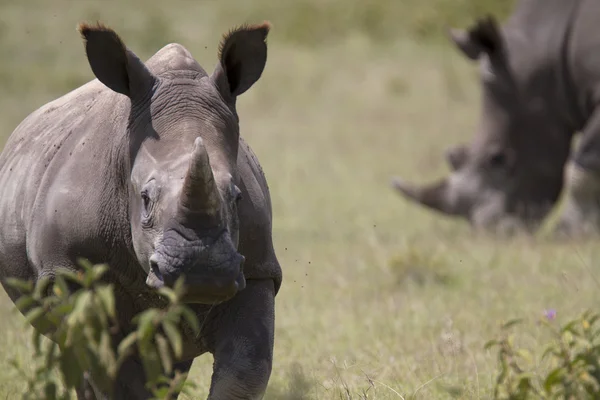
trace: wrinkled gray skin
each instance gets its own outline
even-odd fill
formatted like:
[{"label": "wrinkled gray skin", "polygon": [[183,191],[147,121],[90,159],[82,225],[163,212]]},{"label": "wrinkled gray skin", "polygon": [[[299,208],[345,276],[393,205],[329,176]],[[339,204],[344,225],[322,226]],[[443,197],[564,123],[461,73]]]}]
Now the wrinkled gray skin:
[{"label": "wrinkled gray skin", "polygon": [[[479,63],[482,93],[481,114],[476,134],[469,144],[456,146],[446,151],[446,159],[452,170],[450,177],[426,186],[417,186],[396,177],[392,185],[407,198],[442,213],[466,218],[475,228],[489,230],[511,227],[534,232],[556,203],[565,183],[567,199],[557,230],[571,235],[596,232],[600,226],[600,112],[600,2],[589,0],[521,0],[517,5],[510,19],[500,28],[492,17],[479,21],[467,31],[449,30],[449,37],[465,56]],[[572,135],[581,132],[578,147],[571,151]]]},{"label": "wrinkled gray skin", "polygon": [[[216,67],[209,76],[185,48],[177,44],[166,45],[145,64],[126,47],[116,33],[107,27],[80,25],[88,60],[96,79],[33,112],[12,133],[0,157],[0,279],[13,301],[19,294],[3,284],[8,276],[34,280],[55,274],[58,267],[76,270],[78,257],[110,265],[108,280],[115,284],[120,323],[127,328],[134,313],[162,304],[154,289],[171,284],[183,274],[187,289],[185,301],[196,311],[203,328],[199,338],[186,331],[183,357],[177,369],[188,371],[195,357],[207,352],[214,354],[214,369],[209,399],[261,399],[270,377],[274,336],[274,299],[281,283],[281,270],[272,245],[270,194],[261,168],[250,147],[240,138],[235,100],[258,80],[266,63],[268,24],[237,28],[223,38]],[[117,399],[146,399],[149,395],[144,386],[144,374],[138,358],[134,358],[122,369],[116,389]],[[79,398],[92,398],[93,378],[78,393]]]}]

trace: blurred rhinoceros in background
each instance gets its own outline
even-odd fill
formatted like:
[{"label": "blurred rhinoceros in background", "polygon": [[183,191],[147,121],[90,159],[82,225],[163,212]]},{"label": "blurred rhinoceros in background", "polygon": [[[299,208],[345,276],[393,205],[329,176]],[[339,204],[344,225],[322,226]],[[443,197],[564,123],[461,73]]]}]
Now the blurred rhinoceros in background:
[{"label": "blurred rhinoceros in background", "polygon": [[[183,345],[183,356],[176,368],[186,373],[194,358],[209,351],[215,357],[210,399],[254,399],[263,397],[271,372],[274,337],[274,299],[281,285],[281,271],[272,243],[272,212],[268,186],[256,156],[240,136],[235,100],[258,80],[266,63],[269,23],[235,29],[223,37],[215,70],[209,75],[181,44],[166,45],[145,64],[124,44],[116,32],[102,25],[80,25],[90,67],[97,78],[31,113],[11,135],[0,157],[0,280],[14,302],[19,294],[4,283],[10,277],[32,280],[54,276],[58,268],[78,269],[77,258],[110,265],[107,278],[114,285],[120,326],[127,330],[134,315],[160,302],[155,288],[172,285],[178,277],[185,276],[186,301],[197,314],[203,328],[200,337],[187,333]],[[150,397],[140,359],[132,359],[120,369],[114,399],[145,399]],[[95,398],[87,385],[77,392],[79,398]]]},{"label": "blurred rhinoceros in background", "polygon": [[[574,234],[597,233],[600,223],[600,2],[591,0],[521,0],[517,5],[508,21],[500,28],[493,17],[483,18],[466,31],[450,30],[448,35],[466,57],[479,62],[482,94],[480,119],[477,131],[469,144],[456,146],[446,151],[446,158],[453,171],[450,176],[430,185],[418,186],[397,177],[391,184],[407,198],[440,212],[465,218],[475,227],[493,230],[507,223],[534,232],[556,204],[564,185],[567,194],[566,204],[558,225],[558,231]],[[581,131],[578,148],[571,150],[572,138]]]}]

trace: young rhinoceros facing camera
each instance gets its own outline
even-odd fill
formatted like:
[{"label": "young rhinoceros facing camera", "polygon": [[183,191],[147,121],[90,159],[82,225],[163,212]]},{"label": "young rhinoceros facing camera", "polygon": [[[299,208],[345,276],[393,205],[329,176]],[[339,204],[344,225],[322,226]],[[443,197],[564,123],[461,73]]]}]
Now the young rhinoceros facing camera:
[{"label": "young rhinoceros facing camera", "polygon": [[[209,351],[215,358],[209,399],[257,399],[263,396],[271,373],[274,332],[274,301],[283,277],[273,246],[271,201],[265,177],[255,155],[240,136],[236,100],[260,78],[266,62],[269,24],[242,26],[225,35],[220,45],[218,63],[209,75],[182,45],[167,44],[144,64],[123,42],[116,32],[102,25],[80,25],[88,61],[96,79],[47,104],[30,114],[12,133],[0,157],[0,222],[0,279],[13,302],[20,295],[4,282],[11,277],[33,280],[54,276],[58,268],[77,270],[79,257],[109,265],[107,280],[114,284],[120,324],[126,331],[134,315],[159,302],[155,289],[173,284],[181,275],[185,280],[185,300],[203,322],[201,336],[185,335],[183,356],[175,368],[187,372],[194,358]],[[114,395],[119,399],[145,399],[149,397],[140,360],[133,358],[121,369]],[[78,398],[93,398],[89,389],[93,383],[93,376],[78,393]]]}]

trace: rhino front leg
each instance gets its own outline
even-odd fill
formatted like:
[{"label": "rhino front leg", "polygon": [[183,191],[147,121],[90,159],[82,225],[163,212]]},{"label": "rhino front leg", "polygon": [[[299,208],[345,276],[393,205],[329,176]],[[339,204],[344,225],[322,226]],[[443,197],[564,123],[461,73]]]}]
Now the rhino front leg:
[{"label": "rhino front leg", "polygon": [[571,237],[576,236],[595,234],[600,233],[600,174],[588,170],[573,162],[569,162],[565,169],[566,198],[564,208],[560,217],[557,229],[557,233]]},{"label": "rhino front leg", "polygon": [[[123,365],[115,386],[114,393],[112,399],[144,400],[152,398],[151,392],[145,386],[145,374],[140,359],[136,357],[131,357]],[[110,400],[111,398],[106,394],[101,392],[98,388],[94,386],[93,382],[87,374],[85,374],[82,384],[76,391],[78,400]],[[194,359],[174,364],[173,370],[183,373],[187,373],[191,368]],[[169,400],[174,400],[178,398],[180,392],[175,392]],[[176,373],[174,372],[168,377],[172,379]]]},{"label": "rhino front leg", "polygon": [[77,400],[103,400],[116,399],[114,400],[129,399],[142,400],[151,398],[151,393],[144,387],[145,375],[140,360],[136,358],[131,358],[124,363],[121,370],[123,372],[117,379],[115,383],[114,391],[112,399],[107,393],[102,392],[94,383],[92,378],[86,373],[84,376],[83,381],[80,387],[76,389]]},{"label": "rhino front leg", "polygon": [[92,378],[86,374],[82,386],[76,392],[78,400],[110,400],[108,399],[121,400],[129,399],[134,400],[143,400],[152,398],[151,393],[145,386],[145,374],[140,360],[136,357],[131,357],[125,361],[120,370],[120,373],[115,383],[114,392],[112,397],[105,393],[95,386]]},{"label": "rhino front leg", "polygon": [[214,336],[210,340],[210,345],[214,358],[213,374],[208,399],[212,400],[229,399],[233,400],[244,399],[262,399],[266,390],[272,367],[274,336],[274,284],[272,280],[249,280],[245,289],[240,292],[231,300],[220,306],[221,310],[216,310],[219,317],[210,322],[216,324],[212,330]]}]

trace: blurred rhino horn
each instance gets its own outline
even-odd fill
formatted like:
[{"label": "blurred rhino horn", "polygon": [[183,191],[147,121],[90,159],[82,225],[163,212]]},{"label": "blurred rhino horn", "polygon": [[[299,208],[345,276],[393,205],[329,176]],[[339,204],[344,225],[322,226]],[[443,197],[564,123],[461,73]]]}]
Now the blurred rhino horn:
[{"label": "blurred rhino horn", "polygon": [[391,186],[398,191],[405,197],[411,200],[429,208],[450,215],[457,215],[461,214],[458,209],[449,201],[448,192],[448,180],[447,178],[427,186],[416,186],[396,177],[391,181]]}]

